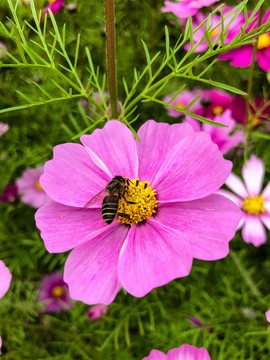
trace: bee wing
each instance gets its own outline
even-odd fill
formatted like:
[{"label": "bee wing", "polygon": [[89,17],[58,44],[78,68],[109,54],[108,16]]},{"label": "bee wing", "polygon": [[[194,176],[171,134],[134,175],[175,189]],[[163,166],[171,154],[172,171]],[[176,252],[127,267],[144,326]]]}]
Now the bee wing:
[{"label": "bee wing", "polygon": [[85,209],[89,208],[94,204],[101,201],[104,197],[107,192],[106,189],[104,189],[102,190],[92,198],[84,205],[83,209]]}]

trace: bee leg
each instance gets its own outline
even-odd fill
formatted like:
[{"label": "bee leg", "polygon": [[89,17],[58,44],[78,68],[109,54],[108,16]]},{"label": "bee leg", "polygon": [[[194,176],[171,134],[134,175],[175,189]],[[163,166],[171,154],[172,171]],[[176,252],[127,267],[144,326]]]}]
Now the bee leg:
[{"label": "bee leg", "polygon": [[119,194],[121,198],[122,197],[127,204],[136,204],[136,202],[132,202],[127,200],[126,199],[124,195],[124,194],[120,193],[122,194]]},{"label": "bee leg", "polygon": [[130,216],[128,214],[122,213],[117,213],[119,217],[120,216],[128,219],[130,219]]}]

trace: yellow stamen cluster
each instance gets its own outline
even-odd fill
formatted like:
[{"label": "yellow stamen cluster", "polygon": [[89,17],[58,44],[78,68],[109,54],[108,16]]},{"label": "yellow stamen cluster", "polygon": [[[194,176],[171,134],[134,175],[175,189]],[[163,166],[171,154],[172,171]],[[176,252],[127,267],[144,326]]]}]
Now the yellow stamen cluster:
[{"label": "yellow stamen cluster", "polygon": [[39,181],[37,181],[35,185],[36,185],[36,189],[40,191],[44,191],[42,187],[41,186]]},{"label": "yellow stamen cluster", "polygon": [[220,30],[218,29],[213,29],[215,30],[211,31],[210,36],[213,37],[220,34]]},{"label": "yellow stamen cluster", "polygon": [[53,296],[59,298],[63,296],[65,292],[65,288],[64,290],[63,286],[57,285],[59,286],[55,286],[52,290],[52,292]]},{"label": "yellow stamen cluster", "polygon": [[260,121],[258,117],[254,116],[249,116],[248,118],[248,122],[250,123],[252,127],[256,127],[259,123]]},{"label": "yellow stamen cluster", "polygon": [[57,1],[55,0],[48,0],[49,3],[53,3]]},{"label": "yellow stamen cluster", "polygon": [[223,110],[224,109],[220,106],[217,106],[213,108],[213,113],[214,115],[218,115],[222,114]]},{"label": "yellow stamen cluster", "polygon": [[260,35],[258,39],[258,49],[260,49],[260,50],[270,46],[270,35],[268,34],[262,34],[264,35]]},{"label": "yellow stamen cluster", "polygon": [[151,217],[155,213],[158,202],[156,200],[156,190],[152,190],[151,186],[150,186],[148,181],[144,182],[140,182],[138,178],[135,180],[130,180],[123,199],[122,197],[119,201],[118,212],[118,217],[120,222],[131,225],[139,223],[146,219]]},{"label": "yellow stamen cluster", "polygon": [[184,109],[185,107],[186,106],[182,103],[179,103],[175,106],[180,109]]},{"label": "yellow stamen cluster", "polygon": [[245,199],[242,205],[243,210],[249,214],[256,215],[258,215],[265,212],[264,206],[263,205],[265,202],[261,194],[256,196],[247,198],[248,199]]}]

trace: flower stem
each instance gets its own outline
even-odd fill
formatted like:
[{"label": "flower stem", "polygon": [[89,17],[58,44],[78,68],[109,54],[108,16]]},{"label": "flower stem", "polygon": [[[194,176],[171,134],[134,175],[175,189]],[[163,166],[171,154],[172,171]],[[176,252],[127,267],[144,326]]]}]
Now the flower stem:
[{"label": "flower stem", "polygon": [[115,34],[115,11],[114,0],[104,0],[105,15],[106,31],[106,38],[107,60],[108,77],[110,98],[112,119],[118,119],[117,92],[116,69],[116,57]]},{"label": "flower stem", "polygon": [[252,279],[249,275],[247,270],[244,267],[235,253],[231,250],[230,249],[230,253],[229,253],[234,263],[243,277],[246,283],[249,287],[254,295],[258,298],[260,298],[263,296]]}]

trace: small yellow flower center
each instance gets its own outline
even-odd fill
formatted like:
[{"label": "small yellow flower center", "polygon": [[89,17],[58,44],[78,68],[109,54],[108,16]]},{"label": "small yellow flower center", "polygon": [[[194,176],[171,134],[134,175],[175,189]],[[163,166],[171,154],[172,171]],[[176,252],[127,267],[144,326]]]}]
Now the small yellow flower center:
[{"label": "small yellow flower center", "polygon": [[53,3],[57,1],[55,0],[48,0],[49,3]]},{"label": "small yellow flower center", "polygon": [[151,186],[150,186],[148,181],[142,182],[141,183],[138,178],[135,180],[130,180],[128,186],[124,195],[125,199],[121,198],[119,201],[118,210],[118,217],[120,222],[131,225],[142,222],[144,220],[151,217],[155,213],[158,202],[156,200],[156,190],[152,190]]},{"label": "small yellow flower center", "polygon": [[215,30],[211,31],[210,36],[213,37],[220,34],[220,30],[218,29],[213,29]]},{"label": "small yellow flower center", "polygon": [[259,124],[260,120],[259,121],[258,117],[250,115],[248,118],[248,121],[251,126],[251,127],[255,127]]},{"label": "small yellow flower center", "polygon": [[214,115],[218,115],[222,114],[223,110],[224,109],[220,106],[217,106],[213,108],[213,113]]},{"label": "small yellow flower center", "polygon": [[65,290],[63,286],[57,285],[59,286],[55,286],[52,290],[52,292],[53,296],[59,298],[63,296],[65,292]]},{"label": "small yellow flower center", "polygon": [[246,198],[242,204],[242,206],[243,210],[249,214],[256,215],[258,215],[265,212],[263,205],[265,202],[261,194],[256,196],[247,198],[247,200]]},{"label": "small yellow flower center", "polygon": [[270,35],[268,34],[262,34],[264,35],[260,35],[258,39],[258,49],[263,49],[270,46]]},{"label": "small yellow flower center", "polygon": [[185,107],[186,106],[182,103],[179,103],[175,106],[180,109],[184,109]]},{"label": "small yellow flower center", "polygon": [[39,180],[38,180],[35,185],[36,185],[36,189],[40,191],[44,191],[40,184]]}]

